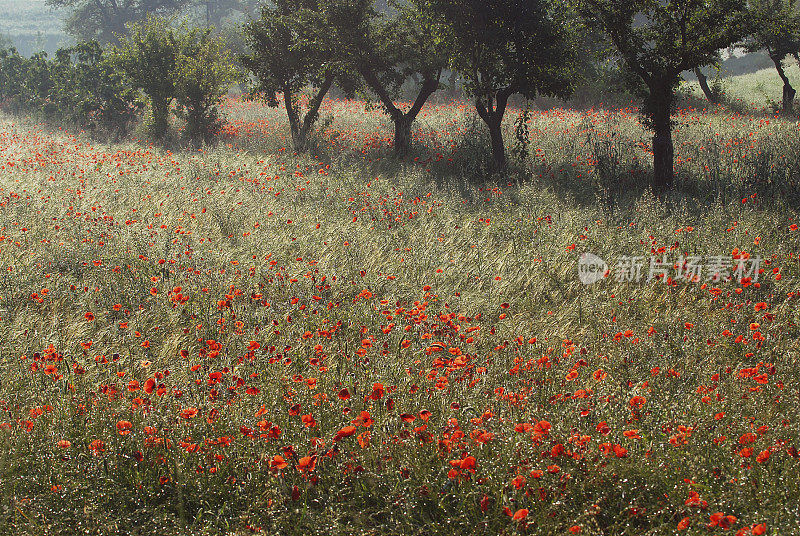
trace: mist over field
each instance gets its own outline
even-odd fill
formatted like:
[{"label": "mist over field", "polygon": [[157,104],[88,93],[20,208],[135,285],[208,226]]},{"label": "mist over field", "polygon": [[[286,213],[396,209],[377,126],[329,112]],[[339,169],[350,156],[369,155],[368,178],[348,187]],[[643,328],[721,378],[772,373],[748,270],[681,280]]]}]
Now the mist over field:
[{"label": "mist over field", "polygon": [[0,0],[0,535],[311,535],[800,535],[800,107],[800,6],[793,0],[397,0]]}]

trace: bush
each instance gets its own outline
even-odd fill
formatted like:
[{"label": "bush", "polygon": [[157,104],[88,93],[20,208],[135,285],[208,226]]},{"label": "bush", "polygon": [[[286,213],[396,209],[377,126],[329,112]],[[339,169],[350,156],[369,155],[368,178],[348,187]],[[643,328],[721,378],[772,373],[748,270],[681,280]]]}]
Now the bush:
[{"label": "bush", "polygon": [[218,105],[232,84],[239,79],[239,74],[234,65],[230,53],[225,50],[225,44],[222,39],[211,35],[209,30],[198,35],[192,31],[185,40],[183,53],[178,58],[174,75],[178,105],[178,113],[186,122],[185,136],[197,145],[201,142],[210,143],[219,131],[220,125]]},{"label": "bush", "polygon": [[92,132],[107,132],[121,137],[127,133],[141,106],[135,90],[131,89],[127,80],[113,68],[108,57],[97,42],[85,42],[70,48],[59,49],[52,60],[43,51],[25,59],[13,48],[0,51],[0,104],[8,112],[31,114],[50,122],[69,123]]},{"label": "bush", "polygon": [[128,26],[128,34],[113,50],[114,64],[130,78],[134,87],[146,94],[151,104],[153,116],[152,133],[157,139],[163,139],[167,131],[170,106],[176,98],[178,106],[177,114],[187,121],[186,133],[189,138],[198,143],[202,140],[209,143],[218,131],[219,123],[217,105],[230,86],[237,78],[230,54],[224,51],[224,45],[221,39],[211,36],[210,30],[188,29],[186,24],[176,27],[171,26],[167,19],[150,17],[144,21]]},{"label": "bush", "polygon": [[76,108],[85,119],[84,124],[93,129],[98,128],[113,134],[118,137],[124,137],[129,131],[143,105],[137,91],[131,87],[124,74],[115,69],[109,57],[97,42],[92,41],[79,44],[69,50],[74,68],[74,76],[72,88],[76,90],[73,102]]},{"label": "bush", "polygon": [[111,51],[114,65],[128,76],[133,86],[146,94],[151,104],[153,116],[152,133],[157,138],[162,139],[166,133],[168,126],[169,107],[175,96],[176,90],[173,74],[176,68],[181,46],[179,37],[164,18],[148,17],[146,20],[127,26],[128,34]]}]

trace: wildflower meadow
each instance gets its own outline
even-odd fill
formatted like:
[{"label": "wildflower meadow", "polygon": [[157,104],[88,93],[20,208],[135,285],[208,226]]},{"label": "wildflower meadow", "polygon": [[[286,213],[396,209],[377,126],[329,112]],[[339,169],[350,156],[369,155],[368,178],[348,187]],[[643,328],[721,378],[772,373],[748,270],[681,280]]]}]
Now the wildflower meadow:
[{"label": "wildflower meadow", "polygon": [[[415,123],[411,156],[400,161],[392,156],[391,121],[359,100],[325,98],[308,154],[294,153],[285,110],[230,96],[221,106],[223,129],[216,145],[171,150],[140,138],[106,143],[81,132],[11,115],[0,116],[0,534],[422,534],[641,535],[691,534],[800,535],[800,230],[800,128],[796,120],[762,111],[736,112],[722,106],[682,104],[673,115],[676,188],[660,198],[651,194],[652,148],[635,108],[576,110],[558,108],[531,112],[522,119],[529,143],[514,143],[520,109],[509,110],[504,122],[512,172],[502,177],[485,172],[492,158],[470,102],[441,99],[426,105]],[[606,260],[610,266],[593,285],[581,282],[578,266],[584,252]],[[620,277],[613,260],[643,258],[642,278]],[[718,269],[683,275],[690,257],[716,258]],[[756,269],[735,278],[736,266],[757,260]],[[652,258],[663,268],[649,275]]]}]

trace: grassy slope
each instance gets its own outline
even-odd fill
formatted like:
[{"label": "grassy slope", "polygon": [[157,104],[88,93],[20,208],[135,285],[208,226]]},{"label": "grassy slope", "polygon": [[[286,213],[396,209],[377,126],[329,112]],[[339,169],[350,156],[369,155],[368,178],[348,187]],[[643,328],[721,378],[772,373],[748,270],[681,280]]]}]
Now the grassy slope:
[{"label": "grassy slope", "polygon": [[[729,97],[740,101],[757,109],[762,109],[768,106],[770,102],[780,104],[782,92],[782,82],[774,68],[760,69],[756,72],[738,75],[724,78],[724,86]],[[794,59],[785,61],[787,75],[795,88],[800,90],[800,69]],[[696,82],[691,82],[687,84],[695,95],[702,96],[702,92]]]},{"label": "grassy slope", "polygon": [[[486,139],[463,104],[426,110],[418,132],[416,161],[401,165],[388,158],[386,118],[354,102],[327,103],[322,115],[332,117],[315,159],[286,152],[286,124],[280,111],[232,101],[227,108],[232,122],[221,145],[202,153],[171,153],[134,144],[106,146],[5,119],[0,130],[0,269],[0,533],[68,533],[80,524],[93,533],[217,533],[257,526],[272,534],[512,534],[560,534],[579,526],[584,534],[671,534],[684,516],[699,535],[715,511],[736,516],[736,529],[766,522],[770,534],[792,534],[800,520],[797,491],[798,363],[798,252],[800,248],[795,192],[800,171],[797,123],[684,109],[675,121],[680,192],[661,202],[643,191],[649,165],[646,134],[629,113],[554,111],[532,115],[531,159],[513,183],[481,184]],[[589,250],[609,260],[655,252],[730,256],[737,248],[766,259],[758,285],[606,281],[586,288],[577,281],[578,253]],[[335,438],[363,410],[376,422],[358,424],[354,436]],[[503,514],[528,509],[527,528]],[[686,503],[692,491],[709,504],[704,510]],[[546,421],[552,428],[520,428]]]}]

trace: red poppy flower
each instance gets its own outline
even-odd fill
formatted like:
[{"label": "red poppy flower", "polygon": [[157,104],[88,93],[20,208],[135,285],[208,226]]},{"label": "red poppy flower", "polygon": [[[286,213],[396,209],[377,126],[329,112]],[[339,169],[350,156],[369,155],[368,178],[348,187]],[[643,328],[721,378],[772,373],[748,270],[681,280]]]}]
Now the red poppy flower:
[{"label": "red poppy flower", "polygon": [[119,435],[124,436],[130,434],[132,429],[132,423],[129,421],[121,420],[116,423],[116,427]]},{"label": "red poppy flower", "polygon": [[190,419],[196,417],[199,411],[196,407],[191,407],[185,409],[181,411],[180,416],[185,419]]},{"label": "red poppy flower", "polygon": [[313,471],[316,465],[316,456],[304,456],[298,460],[298,464],[297,467],[298,471],[303,472],[309,472]]},{"label": "red poppy flower", "polygon": [[276,469],[285,469],[288,465],[283,457],[279,455],[275,455],[270,462],[270,467]]},{"label": "red poppy flower", "polygon": [[354,435],[357,430],[356,426],[349,425],[345,427],[338,431],[334,438],[334,441],[339,441],[347,437]]},{"label": "red poppy flower", "polygon": [[372,392],[370,395],[370,399],[374,400],[378,400],[383,397],[385,392],[383,384],[379,383],[374,383]]}]

